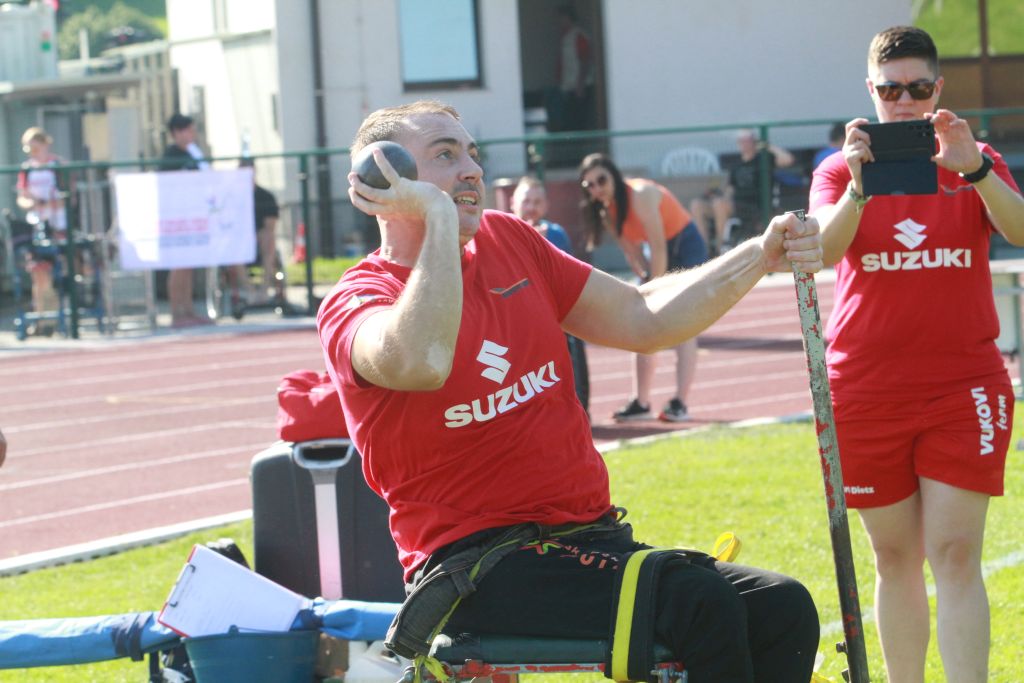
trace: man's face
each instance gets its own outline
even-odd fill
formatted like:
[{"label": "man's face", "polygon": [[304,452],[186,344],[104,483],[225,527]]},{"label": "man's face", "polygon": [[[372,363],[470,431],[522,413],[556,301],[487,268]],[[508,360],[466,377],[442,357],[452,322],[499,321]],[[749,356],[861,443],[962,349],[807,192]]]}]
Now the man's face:
[{"label": "man's face", "polygon": [[418,180],[434,184],[449,195],[456,204],[459,218],[460,243],[466,245],[478,231],[482,214],[483,176],[477,144],[459,121],[447,114],[415,114],[406,119],[406,128],[394,139],[409,151],[417,163]]},{"label": "man's face", "polygon": [[536,185],[514,193],[512,204],[513,213],[523,220],[533,225],[538,225],[547,212],[547,202],[544,190]]},{"label": "man's face", "polygon": [[752,132],[744,131],[737,136],[737,146],[743,159],[748,159],[752,158],[756,155],[757,147],[757,138]]},{"label": "man's face", "polygon": [[187,148],[191,144],[195,142],[196,138],[196,133],[195,124],[179,129],[171,130],[171,136],[174,144],[183,149]]},{"label": "man's face", "polygon": [[[921,58],[907,57],[888,61],[881,64],[870,66],[867,86],[875,107],[878,120],[883,123],[922,118],[925,113],[935,112],[943,82],[942,77],[936,78],[927,61]],[[906,88],[900,89],[898,98],[892,101],[887,101],[882,98],[882,91],[889,89],[895,92],[897,89],[883,87],[917,84],[922,91],[928,88],[934,83],[933,91],[930,97],[920,100],[913,99],[910,92]]]}]

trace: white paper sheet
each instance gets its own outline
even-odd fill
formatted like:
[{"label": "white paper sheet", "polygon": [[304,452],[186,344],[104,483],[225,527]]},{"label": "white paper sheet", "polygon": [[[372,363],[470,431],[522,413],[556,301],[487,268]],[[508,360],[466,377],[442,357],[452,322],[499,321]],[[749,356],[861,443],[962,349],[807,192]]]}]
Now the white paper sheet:
[{"label": "white paper sheet", "polygon": [[201,545],[195,545],[158,617],[158,622],[184,636],[194,637],[227,633],[233,625],[242,631],[259,631],[284,632],[289,630],[299,611],[311,603],[308,599]]}]

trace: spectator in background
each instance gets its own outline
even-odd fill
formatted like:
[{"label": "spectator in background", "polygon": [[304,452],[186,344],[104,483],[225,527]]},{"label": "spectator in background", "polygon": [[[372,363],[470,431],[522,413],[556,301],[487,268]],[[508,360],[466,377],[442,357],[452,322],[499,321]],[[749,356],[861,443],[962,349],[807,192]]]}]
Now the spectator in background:
[{"label": "spectator in background", "polygon": [[593,56],[590,37],[578,26],[576,14],[572,7],[565,5],[557,9],[561,34],[558,67],[558,81],[562,97],[563,111],[563,130],[587,130],[594,127],[593,117],[594,103],[594,71]]},{"label": "spectator in background", "polygon": [[[275,277],[278,269],[276,239],[276,228],[280,214],[278,204],[273,194],[256,183],[254,160],[250,158],[243,158],[239,164],[240,168],[253,168],[254,210],[254,228],[256,236],[257,254],[256,263],[262,268],[261,286],[254,296],[246,290],[246,297],[255,305],[267,304],[270,300],[268,293],[273,291],[275,299],[279,303],[284,301],[283,283]],[[242,298],[240,287],[244,282],[248,291],[247,265],[236,265],[228,269],[232,290],[232,307]]]},{"label": "spectator in background", "polygon": [[[517,216],[532,226],[552,244],[564,252],[572,254],[571,242],[563,226],[544,219],[548,209],[548,202],[545,188],[542,182],[536,178],[525,176],[517,184],[512,197],[512,212]],[[577,397],[589,416],[589,372],[584,341],[566,332],[566,337],[573,369],[575,389]]]},{"label": "spectator in background", "polygon": [[[605,232],[613,234],[634,273],[645,284],[669,272],[695,267],[708,260],[707,246],[688,212],[666,188],[650,180],[638,178],[625,179],[611,159],[602,154],[592,154],[584,158],[578,170],[583,196],[581,206],[584,222],[589,227],[591,247],[598,244]],[[676,346],[676,395],[669,400],[658,416],[661,421],[680,422],[690,419],[686,402],[697,364],[697,338],[693,337]],[[636,353],[635,397],[613,416],[617,422],[651,418],[651,394],[655,364],[653,354]]]},{"label": "spectator in background", "polygon": [[[209,165],[196,141],[197,135],[194,121],[191,117],[176,113],[170,117],[167,126],[171,141],[164,151],[160,166],[161,171],[202,170],[208,169]],[[172,327],[187,327],[212,323],[211,319],[195,314],[193,299],[193,269],[173,269],[168,272],[167,285],[167,292],[171,313]]]},{"label": "spectator in background", "polygon": [[26,220],[33,224],[46,224],[55,239],[62,239],[66,237],[67,220],[64,199],[59,183],[56,168],[63,160],[51,151],[52,137],[41,127],[31,127],[25,131],[21,139],[23,151],[28,157],[22,165],[17,182],[18,206],[26,211]]},{"label": "spectator in background", "polygon": [[[38,237],[43,237],[59,242],[66,239],[67,219],[64,198],[56,169],[63,160],[51,151],[52,138],[42,127],[29,127],[22,136],[22,150],[28,156],[21,166],[16,185],[18,206],[25,211],[26,221],[34,226]],[[32,305],[35,312],[40,314],[56,309],[59,304],[53,285],[53,271],[55,255],[40,255],[37,249],[29,248],[26,252],[25,267],[30,276]]]},{"label": "spectator in background", "polygon": [[740,160],[729,172],[729,180],[723,192],[715,190],[693,200],[690,205],[690,212],[701,234],[708,243],[712,254],[722,253],[728,240],[732,245],[742,240],[736,235],[727,235],[727,228],[734,217],[742,223],[744,236],[758,234],[762,229],[762,191],[761,154],[767,154],[769,178],[773,178],[776,168],[788,168],[794,164],[795,159],[792,153],[778,146],[759,142],[754,131],[747,129],[737,134],[737,144],[740,154]]},{"label": "spectator in background", "polygon": [[828,142],[828,146],[818,151],[813,160],[813,168],[817,168],[824,159],[841,150],[846,137],[845,123],[841,122],[837,122],[832,125],[829,133]]}]

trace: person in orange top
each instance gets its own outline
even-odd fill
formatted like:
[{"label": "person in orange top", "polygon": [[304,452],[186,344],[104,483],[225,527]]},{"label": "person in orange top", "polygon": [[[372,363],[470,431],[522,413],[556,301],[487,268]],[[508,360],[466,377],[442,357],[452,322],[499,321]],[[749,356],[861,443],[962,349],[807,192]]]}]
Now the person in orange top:
[{"label": "person in orange top", "polygon": [[[708,249],[690,214],[666,188],[651,180],[639,178],[625,179],[612,160],[604,154],[596,153],[584,158],[579,168],[579,177],[584,198],[581,204],[584,222],[589,230],[589,247],[597,246],[606,231],[614,235],[633,271],[644,283],[669,271],[695,267],[708,260]],[[658,415],[659,419],[670,422],[681,422],[689,419],[686,401],[697,363],[697,341],[695,337],[676,347],[676,394]],[[652,417],[650,395],[655,366],[653,355],[636,354],[635,397],[623,408],[612,415],[616,421],[646,419]]]}]

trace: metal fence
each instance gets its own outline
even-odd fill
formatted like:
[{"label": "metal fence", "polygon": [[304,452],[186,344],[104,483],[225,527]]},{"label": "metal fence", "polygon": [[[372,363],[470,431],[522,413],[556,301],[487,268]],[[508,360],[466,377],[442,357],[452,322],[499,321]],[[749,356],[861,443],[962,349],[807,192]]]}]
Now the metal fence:
[{"label": "metal fence", "polygon": [[[509,189],[519,176],[530,173],[546,181],[551,201],[551,218],[564,225],[578,247],[582,240],[577,206],[581,196],[575,169],[585,154],[597,151],[607,152],[627,175],[639,175],[663,181],[686,204],[725,179],[725,171],[738,157],[736,135],[739,130],[753,130],[762,143],[770,142],[793,151],[798,162],[791,168],[768,173],[768,157],[762,154],[761,209],[765,220],[776,211],[805,206],[814,152],[825,146],[832,119],[743,122],[649,130],[534,133],[526,136],[479,141],[488,189],[488,206],[507,210]],[[131,313],[145,325],[154,326],[158,290],[152,273],[132,274],[120,270],[117,252],[117,219],[111,179],[118,173],[158,170],[159,158],[127,162],[77,162],[62,164],[57,170],[68,204],[68,234],[76,237],[61,244],[65,283],[82,282],[83,251],[92,254],[87,264],[96,282],[89,306],[83,306],[84,288],[70,285],[58,312],[64,334],[77,339],[83,321],[108,334],[127,324],[129,303],[136,307]],[[301,280],[288,284],[305,286],[304,307],[311,314],[332,283],[314,283],[312,264],[315,258],[360,255],[377,247],[376,222],[351,208],[347,196],[348,148],[334,148],[252,156],[258,170],[265,166],[283,189],[278,246],[289,261],[299,240],[306,242]],[[17,210],[9,207],[2,224],[4,238],[0,244],[0,295],[13,298],[18,311],[27,308],[25,279],[12,226],[20,218]],[[994,139],[1013,169],[1024,170],[1024,140],[1004,138],[997,123],[1003,117],[1024,117],[1024,107],[964,112],[979,140]],[[699,150],[690,156],[706,160],[709,166],[673,165],[672,158],[687,155],[681,150]],[[21,167],[0,167],[0,177],[12,189]],[[211,159],[214,168],[237,166],[237,157]],[[597,265],[608,266],[601,258],[614,259],[612,251],[594,254]]]}]

